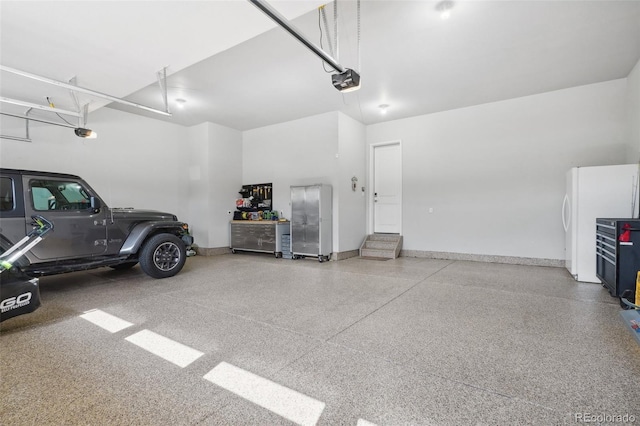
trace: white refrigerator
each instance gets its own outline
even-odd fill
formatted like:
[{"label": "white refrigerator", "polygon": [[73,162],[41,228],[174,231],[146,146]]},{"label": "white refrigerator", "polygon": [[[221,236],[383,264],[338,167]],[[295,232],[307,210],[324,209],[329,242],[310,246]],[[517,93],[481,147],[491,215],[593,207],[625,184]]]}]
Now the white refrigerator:
[{"label": "white refrigerator", "polygon": [[562,219],[565,232],[565,266],[577,281],[597,283],[601,282],[596,275],[596,218],[638,218],[638,164],[572,168],[566,175],[567,192],[563,201],[562,212]]}]

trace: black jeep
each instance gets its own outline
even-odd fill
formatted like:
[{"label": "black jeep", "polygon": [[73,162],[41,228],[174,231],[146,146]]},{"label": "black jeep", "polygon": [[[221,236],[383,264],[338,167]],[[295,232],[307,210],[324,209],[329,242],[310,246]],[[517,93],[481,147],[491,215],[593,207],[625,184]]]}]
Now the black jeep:
[{"label": "black jeep", "polygon": [[30,276],[49,275],[108,266],[115,269],[126,269],[134,266],[139,262],[143,271],[154,278],[164,278],[173,276],[181,270],[194,242],[187,224],[179,221],[174,214],[125,208],[109,208],[94,190],[81,178],[75,175],[22,170],[0,169],[0,234],[4,240],[15,244],[31,231],[31,216],[38,215],[45,217],[56,226],[49,236],[25,255],[30,264],[21,268]]}]

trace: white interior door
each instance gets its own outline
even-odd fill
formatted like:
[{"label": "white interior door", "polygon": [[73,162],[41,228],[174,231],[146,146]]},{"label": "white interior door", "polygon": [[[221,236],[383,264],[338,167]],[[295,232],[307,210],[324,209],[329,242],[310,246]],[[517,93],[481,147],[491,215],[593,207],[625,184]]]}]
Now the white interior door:
[{"label": "white interior door", "polygon": [[373,175],[374,181],[374,195],[373,220],[375,233],[401,233],[402,203],[401,195],[402,189],[401,148],[401,144],[397,143],[396,144],[384,145],[374,147],[373,152],[374,159],[373,163],[374,171]]}]

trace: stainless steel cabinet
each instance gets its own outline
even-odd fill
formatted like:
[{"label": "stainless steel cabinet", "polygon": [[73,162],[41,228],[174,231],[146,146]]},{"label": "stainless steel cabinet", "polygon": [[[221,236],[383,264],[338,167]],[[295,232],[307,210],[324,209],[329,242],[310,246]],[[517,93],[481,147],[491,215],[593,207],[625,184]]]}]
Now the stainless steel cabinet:
[{"label": "stainless steel cabinet", "polygon": [[332,250],[332,189],[330,185],[319,184],[307,186],[291,186],[291,245],[294,258],[306,256],[317,256],[319,261],[329,260]]},{"label": "stainless steel cabinet", "polygon": [[281,242],[283,234],[289,234],[289,222],[263,221],[231,221],[230,228],[230,245],[232,250],[251,251],[273,253],[279,258],[282,254]]}]

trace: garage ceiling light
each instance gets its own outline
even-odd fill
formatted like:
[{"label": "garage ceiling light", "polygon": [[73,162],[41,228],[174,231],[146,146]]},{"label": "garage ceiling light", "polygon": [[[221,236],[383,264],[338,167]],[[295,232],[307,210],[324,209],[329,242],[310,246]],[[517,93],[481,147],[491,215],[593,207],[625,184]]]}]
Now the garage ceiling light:
[{"label": "garage ceiling light", "polygon": [[[27,122],[32,121],[53,125],[62,127],[73,128],[76,135],[80,137],[85,138],[93,139],[97,138],[97,133],[89,129],[77,127],[73,125],[65,123],[62,123],[45,119],[31,116],[14,114],[5,112],[0,112],[0,115],[22,119],[27,120]],[[28,135],[27,138],[18,138],[21,140],[29,140]],[[3,135],[2,138],[8,138]],[[13,139],[9,136],[8,139]]]},{"label": "garage ceiling light", "polygon": [[450,17],[451,13],[451,9],[453,8],[454,4],[455,3],[451,0],[443,0],[436,5],[436,9],[440,14],[440,16],[442,20],[446,20]]},{"label": "garage ceiling light", "polygon": [[75,128],[74,131],[77,136],[82,138],[93,139],[97,138],[97,133],[89,129],[83,128]]}]

